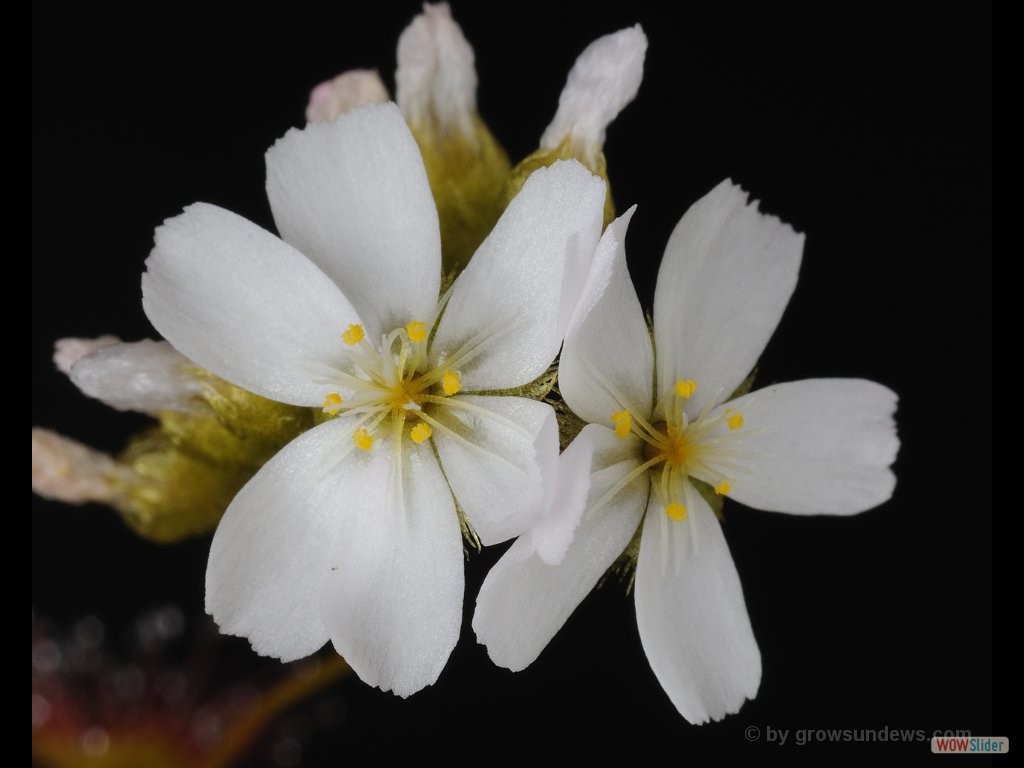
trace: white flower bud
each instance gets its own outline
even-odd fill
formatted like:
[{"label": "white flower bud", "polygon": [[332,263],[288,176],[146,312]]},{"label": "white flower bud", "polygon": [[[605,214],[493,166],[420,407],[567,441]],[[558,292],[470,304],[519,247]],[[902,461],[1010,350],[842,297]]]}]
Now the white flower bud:
[{"label": "white flower bud", "polygon": [[118,463],[111,457],[49,430],[33,427],[32,432],[32,490],[40,496],[72,504],[81,504],[92,501],[111,503],[118,497],[116,488],[138,480],[133,471]]},{"label": "white flower bud", "polygon": [[[203,392],[203,384],[195,374],[196,367],[166,341],[144,340],[132,343],[115,343],[97,347],[72,363],[69,374],[72,381],[84,394],[97,399],[118,410],[131,410],[154,414],[162,410],[189,412],[202,408],[195,397]],[[71,356],[72,346],[61,340],[57,345],[57,356],[66,362]]]},{"label": "white flower bud", "polygon": [[397,49],[396,100],[405,118],[414,129],[432,122],[442,132],[457,131],[468,137],[473,135],[473,117],[476,112],[476,95],[477,79],[473,49],[452,17],[447,3],[424,4],[424,12],[415,18],[400,36]]},{"label": "white flower bud", "polygon": [[580,145],[589,154],[599,152],[604,144],[606,128],[636,95],[642,79],[647,38],[639,24],[598,39],[589,45],[577,59],[568,76],[566,84],[560,96],[558,109],[554,118],[541,138],[541,149],[553,150],[567,138]]},{"label": "white flower bud", "polygon": [[311,91],[305,115],[308,122],[320,122],[333,120],[347,110],[369,103],[382,103],[388,101],[389,97],[388,91],[376,70],[355,69],[344,72],[332,79],[318,85]]},{"label": "white flower bud", "polygon": [[105,335],[94,339],[78,338],[69,338],[59,339],[55,344],[55,349],[53,357],[53,361],[59,370],[69,376],[72,366],[81,358],[103,347],[121,343],[121,339],[112,335]]}]

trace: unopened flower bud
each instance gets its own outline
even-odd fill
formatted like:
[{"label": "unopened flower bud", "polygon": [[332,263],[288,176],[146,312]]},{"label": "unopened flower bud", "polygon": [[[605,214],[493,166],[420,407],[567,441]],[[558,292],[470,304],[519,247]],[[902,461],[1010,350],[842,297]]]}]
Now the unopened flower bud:
[{"label": "unopened flower bud", "polygon": [[512,199],[532,172],[561,159],[576,158],[593,172],[603,178],[608,186],[603,223],[608,224],[615,218],[615,208],[612,198],[603,148],[606,128],[635,97],[642,78],[647,39],[639,24],[598,39],[589,45],[576,60],[561,94],[556,115],[542,136],[539,148],[513,168],[501,197],[502,206]]},{"label": "unopened flower bud", "polygon": [[451,275],[460,271],[492,228],[500,213],[499,198],[510,168],[507,156],[475,109],[477,80],[473,50],[454,20],[446,3],[424,4],[424,12],[415,18],[400,36],[397,50],[396,99],[422,153],[430,187],[438,208],[445,273]]},{"label": "unopened flower bud", "polygon": [[352,108],[371,103],[382,103],[388,101],[389,97],[388,91],[376,70],[355,69],[344,72],[332,79],[319,84],[311,91],[306,111],[306,118],[308,122],[330,121]]}]

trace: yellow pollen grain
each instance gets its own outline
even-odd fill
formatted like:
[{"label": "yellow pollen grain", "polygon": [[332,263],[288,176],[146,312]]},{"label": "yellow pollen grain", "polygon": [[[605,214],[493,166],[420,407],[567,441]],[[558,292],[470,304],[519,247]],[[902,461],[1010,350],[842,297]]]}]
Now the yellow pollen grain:
[{"label": "yellow pollen grain", "polygon": [[665,511],[669,518],[675,521],[681,521],[685,520],[688,514],[688,511],[684,504],[673,502],[666,506]]},{"label": "yellow pollen grain", "polygon": [[726,422],[730,430],[740,429],[744,424],[744,417],[740,412],[734,411],[726,418]]},{"label": "yellow pollen grain", "polygon": [[410,434],[412,441],[417,444],[421,444],[432,436],[432,430],[430,426],[423,422],[421,422],[412,427]]},{"label": "yellow pollen grain", "polygon": [[731,490],[731,486],[729,482],[723,480],[715,486],[714,490],[716,494],[720,495],[724,495],[728,494]]},{"label": "yellow pollen grain", "polygon": [[419,343],[425,341],[427,337],[427,329],[425,323],[418,321],[410,321],[405,328],[410,340],[415,343]]},{"label": "yellow pollen grain", "polygon": [[374,437],[365,428],[359,428],[353,435],[353,442],[358,448],[364,451],[370,451],[374,442]]},{"label": "yellow pollen grain", "polygon": [[462,387],[461,376],[456,372],[448,371],[443,375],[442,382],[442,387],[445,395],[450,396],[454,395],[460,391]]},{"label": "yellow pollen grain", "polygon": [[344,401],[340,394],[335,392],[327,394],[324,398],[322,406],[324,412],[329,412],[338,410]]},{"label": "yellow pollen grain", "polygon": [[627,410],[612,413],[611,420],[614,425],[615,434],[620,438],[625,438],[630,434],[632,418],[630,414]]},{"label": "yellow pollen grain", "polygon": [[362,326],[358,324],[350,324],[345,332],[341,336],[342,341],[349,346],[353,346],[363,340],[365,336],[365,332]]},{"label": "yellow pollen grain", "polygon": [[676,395],[681,398],[686,399],[692,397],[697,390],[697,382],[691,379],[689,380],[678,380],[675,385],[674,390]]}]

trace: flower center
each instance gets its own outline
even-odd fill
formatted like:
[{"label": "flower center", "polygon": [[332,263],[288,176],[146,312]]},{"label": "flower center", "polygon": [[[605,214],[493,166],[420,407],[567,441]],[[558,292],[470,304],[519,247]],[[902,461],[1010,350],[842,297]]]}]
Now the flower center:
[{"label": "flower center", "polygon": [[729,494],[735,481],[733,473],[740,468],[736,461],[747,456],[733,446],[747,435],[740,432],[745,423],[742,414],[736,409],[726,409],[711,417],[712,400],[693,421],[687,416],[683,403],[697,392],[697,381],[680,379],[661,401],[654,413],[664,415],[663,420],[650,421],[628,408],[612,414],[610,418],[616,434],[623,440],[632,436],[642,441],[641,454],[643,462],[630,476],[630,480],[644,472],[648,473],[653,490],[670,518],[676,520],[686,520],[694,489],[690,480],[695,479],[707,483],[720,495]]},{"label": "flower center", "polygon": [[659,438],[653,440],[649,439],[645,440],[642,450],[642,454],[645,461],[656,459],[674,467],[685,468],[688,454],[692,451],[693,446],[688,443],[685,429],[681,430],[665,421],[659,421],[652,425]]},{"label": "flower center", "polygon": [[322,405],[324,413],[333,416],[345,414],[358,416],[353,434],[353,442],[360,450],[371,451],[376,440],[387,435],[398,442],[407,437],[416,445],[427,441],[439,425],[431,415],[433,408],[458,392],[462,386],[460,373],[444,365],[432,365],[427,350],[428,333],[424,322],[414,321],[383,336],[379,347],[373,347],[361,325],[350,325],[341,336],[352,365],[350,372],[337,372],[336,377],[338,391],[331,392],[325,397]]}]

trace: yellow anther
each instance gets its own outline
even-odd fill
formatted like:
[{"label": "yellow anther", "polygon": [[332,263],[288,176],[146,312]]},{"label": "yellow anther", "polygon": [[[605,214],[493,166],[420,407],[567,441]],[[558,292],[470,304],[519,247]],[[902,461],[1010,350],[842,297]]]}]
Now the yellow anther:
[{"label": "yellow anther", "polygon": [[675,385],[674,389],[676,396],[686,399],[692,397],[697,390],[697,382],[691,379],[689,380],[678,380]]},{"label": "yellow anther", "polygon": [[673,502],[666,506],[665,511],[669,518],[675,521],[681,521],[685,520],[688,514],[688,511],[684,504]]},{"label": "yellow anther", "polygon": [[350,324],[345,332],[342,334],[341,339],[346,345],[353,346],[361,341],[365,336],[365,332],[362,326],[358,324]]},{"label": "yellow anther", "polygon": [[443,375],[442,382],[442,387],[445,395],[451,396],[459,392],[462,387],[461,376],[456,372],[448,371]]},{"label": "yellow anther", "polygon": [[410,321],[405,328],[410,340],[415,343],[417,343],[425,341],[427,337],[427,329],[425,323],[418,321]]},{"label": "yellow anther", "polygon": [[734,411],[726,417],[726,422],[730,430],[740,429],[744,424],[744,416],[738,411]]},{"label": "yellow anther", "polygon": [[359,428],[353,435],[353,442],[358,448],[364,451],[370,451],[374,441],[374,437],[365,428]]},{"label": "yellow anther", "polygon": [[724,495],[728,494],[731,490],[731,486],[729,482],[723,480],[715,486],[714,490],[716,494],[720,495]]},{"label": "yellow anther", "polygon": [[417,444],[420,444],[431,437],[432,433],[431,427],[427,424],[423,422],[420,422],[411,428],[410,435],[412,441]]},{"label": "yellow anther", "polygon": [[338,410],[341,406],[343,402],[343,399],[339,393],[330,393],[324,397],[322,406],[324,412],[330,412]]},{"label": "yellow anther", "polygon": [[614,425],[615,434],[620,438],[625,438],[630,434],[632,418],[628,410],[623,410],[612,414],[611,419]]}]

